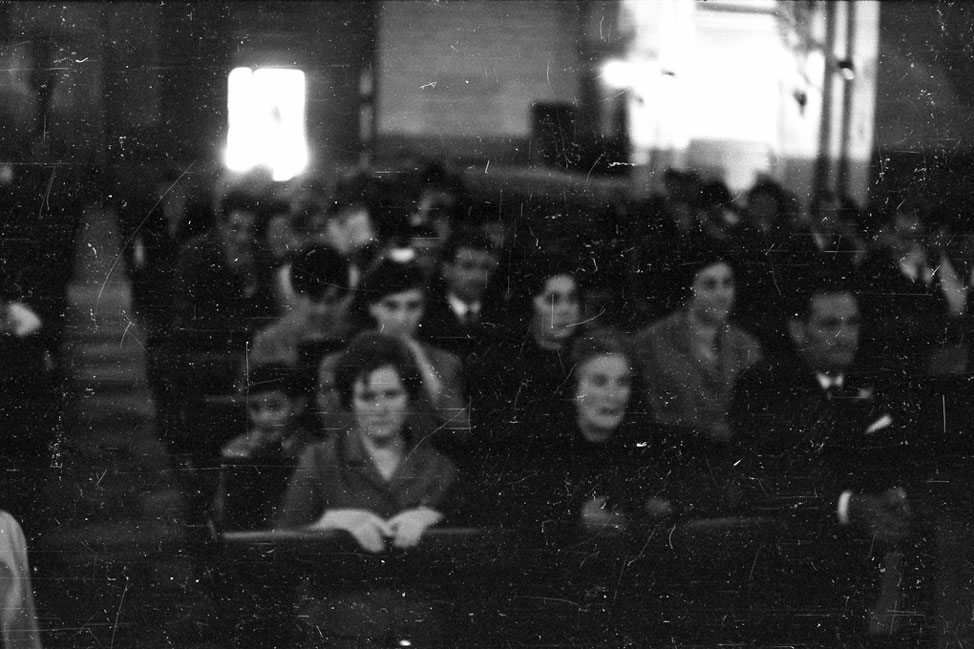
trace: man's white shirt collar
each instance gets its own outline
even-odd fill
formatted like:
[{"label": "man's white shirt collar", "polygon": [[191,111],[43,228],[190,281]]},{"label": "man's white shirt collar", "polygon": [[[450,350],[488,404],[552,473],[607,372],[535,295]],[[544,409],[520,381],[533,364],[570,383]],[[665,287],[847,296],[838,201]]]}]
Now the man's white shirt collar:
[{"label": "man's white shirt collar", "polygon": [[833,375],[828,375],[823,373],[817,372],[816,377],[823,390],[827,391],[831,388],[841,389],[844,384],[844,374]]},{"label": "man's white shirt collar", "polygon": [[451,293],[447,293],[447,298],[450,308],[459,318],[464,319],[468,313],[475,315],[478,315],[481,309],[481,302],[467,303]]}]

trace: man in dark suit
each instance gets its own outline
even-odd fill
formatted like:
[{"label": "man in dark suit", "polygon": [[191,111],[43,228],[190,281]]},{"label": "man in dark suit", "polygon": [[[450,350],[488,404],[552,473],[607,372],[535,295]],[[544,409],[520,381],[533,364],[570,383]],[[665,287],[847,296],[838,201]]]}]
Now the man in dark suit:
[{"label": "man in dark suit", "polygon": [[[798,354],[794,362],[757,365],[742,376],[737,386],[730,419],[741,443],[741,460],[738,465],[742,493],[753,513],[781,517],[788,531],[767,566],[776,589],[795,588],[785,594],[807,607],[823,604],[822,620],[787,633],[812,634],[816,640],[849,642],[871,646],[880,635],[889,640],[896,592],[894,583],[881,584],[882,567],[893,573],[911,534],[910,473],[916,467],[907,433],[912,432],[910,409],[884,399],[882,383],[854,371],[860,332],[858,298],[846,285],[830,281],[810,287],[787,327]],[[771,625],[783,624],[784,617],[777,616]]]},{"label": "man in dark suit", "polygon": [[427,304],[427,310],[420,328],[420,335],[434,345],[458,355],[466,365],[474,354],[481,352],[492,336],[498,335],[501,322],[497,301],[492,299],[488,292],[498,263],[498,256],[486,236],[476,231],[460,230],[444,246],[441,264],[442,289],[433,291]]}]

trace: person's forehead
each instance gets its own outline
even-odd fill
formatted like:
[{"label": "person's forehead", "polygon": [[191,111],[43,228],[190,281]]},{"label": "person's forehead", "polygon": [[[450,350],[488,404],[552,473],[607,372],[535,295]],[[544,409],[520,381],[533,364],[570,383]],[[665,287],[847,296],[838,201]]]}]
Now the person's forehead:
[{"label": "person's forehead", "polygon": [[401,386],[401,382],[398,373],[394,367],[387,365],[360,374],[354,384],[354,390],[359,391],[389,387],[397,387]]},{"label": "person's forehead", "polygon": [[615,352],[603,353],[591,357],[584,362],[579,370],[583,373],[628,373],[630,365],[629,360],[624,354]]},{"label": "person's forehead", "polygon": [[494,261],[496,257],[492,250],[477,248],[466,246],[461,246],[456,251],[454,258],[456,262],[490,263]]},{"label": "person's forehead", "polygon": [[404,303],[417,301],[423,299],[423,291],[418,288],[387,294],[381,297],[380,302],[389,303]]},{"label": "person's forehead", "polygon": [[542,288],[542,293],[567,293],[576,290],[576,282],[572,276],[565,274],[558,274],[553,276],[548,277],[545,281]]},{"label": "person's forehead", "polygon": [[288,399],[288,396],[282,389],[278,388],[277,389],[261,391],[256,392],[252,391],[248,394],[247,399],[248,405],[258,405],[273,402],[277,402]]},{"label": "person's forehead", "polygon": [[710,278],[716,277],[725,278],[732,275],[732,270],[730,266],[726,261],[720,260],[706,266],[697,272],[696,277],[701,278],[707,277]]},{"label": "person's forehead", "polygon": [[812,319],[850,318],[859,314],[857,298],[851,292],[837,292],[816,294],[811,298],[809,312]]}]

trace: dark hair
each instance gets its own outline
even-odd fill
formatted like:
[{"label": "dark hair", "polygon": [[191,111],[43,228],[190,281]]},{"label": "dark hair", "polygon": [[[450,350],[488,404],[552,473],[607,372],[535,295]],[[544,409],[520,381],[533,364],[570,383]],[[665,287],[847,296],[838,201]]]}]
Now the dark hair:
[{"label": "dark hair", "polygon": [[[593,358],[605,355],[616,354],[623,355],[632,362],[634,358],[634,353],[629,339],[621,332],[611,328],[601,328],[586,333],[580,336],[574,341],[571,352],[572,373],[576,372],[580,367]],[[635,373],[635,366],[631,370]]]},{"label": "dark hair", "polygon": [[422,380],[412,354],[408,347],[396,337],[376,332],[363,332],[354,338],[343,351],[335,369],[335,384],[342,408],[351,411],[355,382],[367,377],[376,370],[390,366],[395,370],[407,393],[411,404],[420,402],[422,391]]},{"label": "dark hair", "polygon": [[695,202],[697,207],[705,209],[713,209],[719,207],[730,207],[733,203],[730,191],[727,186],[723,181],[714,179],[704,183],[701,188]]},{"label": "dark hair", "polygon": [[777,181],[764,177],[756,181],[747,192],[746,197],[747,206],[751,205],[755,197],[761,194],[767,195],[776,201],[778,205],[779,213],[785,209],[788,198],[787,193],[783,187]]},{"label": "dark hair", "polygon": [[702,271],[710,266],[720,263],[725,263],[736,273],[730,247],[711,239],[700,239],[680,247],[670,269],[673,274],[674,285],[682,291],[683,301],[689,298],[695,278]]},{"label": "dark hair", "polygon": [[372,203],[375,190],[375,180],[367,171],[357,169],[340,177],[335,184],[330,203],[327,210],[330,216],[354,207],[367,207]]},{"label": "dark hair", "polygon": [[232,189],[224,195],[220,201],[217,217],[221,221],[225,221],[233,211],[242,211],[258,215],[261,211],[261,200],[255,195],[248,191],[241,189]]},{"label": "dark hair", "polygon": [[858,300],[858,291],[853,279],[833,268],[825,268],[818,270],[810,275],[807,280],[799,284],[792,298],[791,313],[791,318],[807,321],[810,314],[810,306],[814,298],[823,295],[850,294]]},{"label": "dark hair", "polygon": [[490,241],[481,229],[459,228],[452,233],[443,246],[441,254],[441,259],[445,262],[451,263],[455,261],[458,251],[463,248],[496,254],[494,247]]},{"label": "dark hair", "polygon": [[368,310],[369,306],[380,301],[386,296],[413,290],[420,290],[425,294],[427,290],[427,280],[420,267],[414,262],[399,262],[384,256],[365,275],[356,288],[350,314],[355,326],[365,329],[373,328],[375,324]]},{"label": "dark hair", "polygon": [[349,264],[342,255],[329,246],[317,246],[301,252],[292,262],[290,270],[290,278],[294,290],[315,300],[320,300],[331,288],[338,288],[342,295],[349,290],[350,281]]},{"label": "dark hair", "polygon": [[510,325],[516,329],[530,326],[535,316],[533,300],[544,291],[547,281],[554,277],[564,275],[573,279],[579,292],[579,299],[584,302],[584,294],[579,263],[570,261],[568,257],[558,252],[550,252],[534,250],[523,254],[512,269],[510,295]]},{"label": "dark hair", "polygon": [[262,394],[279,391],[290,397],[296,397],[307,396],[307,391],[302,383],[299,374],[294,368],[278,363],[266,363],[250,368],[247,376],[246,387],[246,395]]},{"label": "dark hair", "polygon": [[533,251],[524,255],[517,266],[516,285],[513,289],[514,298],[530,303],[532,299],[543,292],[547,281],[553,277],[564,275],[571,277],[581,289],[579,276],[583,273],[578,262],[573,262],[565,255],[557,251]]}]

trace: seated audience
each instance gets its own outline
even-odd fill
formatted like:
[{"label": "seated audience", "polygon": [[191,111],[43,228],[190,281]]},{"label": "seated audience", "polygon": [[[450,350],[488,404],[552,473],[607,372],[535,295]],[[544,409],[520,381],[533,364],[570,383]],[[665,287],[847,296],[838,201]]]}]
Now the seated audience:
[{"label": "seated audience", "polygon": [[[540,523],[558,521],[581,525],[583,529],[600,532],[608,528],[625,529],[638,522],[666,518],[674,512],[673,494],[667,493],[664,476],[674,468],[663,461],[664,446],[657,428],[642,415],[640,406],[640,376],[630,344],[620,335],[608,329],[580,335],[574,342],[570,358],[572,366],[570,401],[564,414],[544,430],[525,430],[519,444],[508,446],[507,453],[521,458],[526,475],[534,472],[543,477],[540,485],[536,479],[523,480],[526,510]],[[522,508],[518,498],[513,498],[517,510]]]},{"label": "seated audience", "polygon": [[305,417],[308,393],[287,366],[267,364],[253,368],[249,376],[246,391],[248,430],[225,445],[221,452],[221,480],[214,509],[217,524],[224,529],[249,530],[267,527],[272,524],[295,466],[307,446],[316,439]]},{"label": "seated audience", "polygon": [[249,365],[280,363],[307,372],[308,387],[313,387],[318,365],[323,357],[344,345],[349,329],[347,314],[351,276],[347,261],[333,249],[323,246],[308,249],[300,253],[289,265],[290,284],[294,289],[293,308],[279,319],[257,333],[249,349]]},{"label": "seated audience", "polygon": [[[425,308],[426,288],[421,271],[414,264],[382,259],[364,278],[357,288],[351,308],[351,319],[363,330],[374,330],[400,339],[412,356],[421,378],[422,396],[415,404],[425,403],[432,407],[419,409],[413,422],[425,434],[441,428],[447,431],[465,433],[469,430],[469,411],[463,398],[464,390],[460,361],[456,356],[418,340],[418,332]],[[341,351],[325,356],[319,367],[317,396],[319,413],[327,430],[336,427],[334,414],[340,412],[340,395],[336,381],[336,370],[345,351]],[[417,418],[423,418],[426,422],[421,424]],[[434,419],[423,415],[435,414]]]},{"label": "seated audience", "polygon": [[[451,462],[432,448],[427,439],[408,427],[409,414],[424,394],[423,380],[410,348],[399,338],[375,332],[363,332],[350,343],[334,370],[341,406],[352,415],[351,427],[306,450],[288,488],[278,525],[282,528],[346,532],[363,551],[379,554],[389,548],[409,549],[419,544],[426,531],[447,516],[456,470]],[[401,585],[394,588],[380,582],[342,586],[341,582],[331,584],[323,598],[314,594],[314,583],[299,588],[299,610],[314,622],[313,636],[318,643],[324,635],[328,646],[348,647],[381,646],[393,637],[411,637],[415,643],[446,631],[439,612],[443,605],[424,597],[424,584],[411,584],[408,596]]]},{"label": "seated audience", "polygon": [[728,442],[733,435],[727,418],[735,384],[741,373],[761,359],[761,347],[754,338],[728,321],[736,293],[735,277],[725,247],[700,244],[683,250],[680,276],[673,279],[685,292],[684,304],[671,314],[636,334],[635,339],[645,387],[646,404],[656,422],[672,427],[681,427],[689,434],[718,442]]},{"label": "seated audience", "polygon": [[796,201],[781,185],[771,179],[761,178],[748,192],[741,227],[737,229],[730,245],[735,255],[734,262],[741,288],[738,293],[733,318],[736,323],[758,339],[765,354],[769,356],[789,353],[790,345],[786,332],[786,297],[796,288],[795,273],[803,267],[795,260],[805,256],[807,251],[816,250],[807,235],[797,230],[798,212]]},{"label": "seated audience", "polygon": [[917,211],[904,209],[897,212],[878,238],[878,245],[868,252],[859,270],[858,276],[861,282],[861,309],[864,326],[861,347],[861,360],[878,370],[899,373],[913,381],[921,378],[928,372],[931,359],[936,349],[947,341],[950,321],[964,312],[966,278],[960,277],[942,247],[932,246]]},{"label": "seated audience", "polygon": [[[832,632],[862,638],[866,628],[866,608],[879,590],[879,562],[883,553],[898,552],[911,532],[910,486],[919,462],[915,448],[906,446],[912,431],[907,411],[898,400],[888,401],[882,385],[855,370],[860,336],[860,313],[856,294],[842,282],[824,281],[808,287],[788,328],[799,357],[793,362],[757,365],[743,375],[738,383],[731,413],[732,426],[741,439],[741,460],[736,467],[746,501],[754,514],[782,516],[797,543],[780,543],[776,578],[800,584],[798,596],[808,603],[823,597],[847,613],[849,629],[808,629],[809,633]],[[788,555],[794,548],[798,557]]]},{"label": "seated audience", "polygon": [[418,543],[423,532],[443,519],[442,507],[452,486],[455,472],[453,465],[408,428],[407,421],[412,407],[420,401],[424,389],[423,380],[411,349],[397,337],[375,332],[364,332],[352,341],[334,367],[335,385],[342,408],[353,415],[353,426],[306,450],[292,479],[279,520],[280,527],[347,531],[366,552],[382,552],[387,541],[398,547],[410,547]]},{"label": "seated audience", "polygon": [[499,258],[486,236],[472,231],[459,231],[447,241],[440,264],[442,280],[441,290],[429,300],[420,330],[424,339],[441,348],[456,354],[465,362],[473,355],[482,353],[491,340],[498,337],[503,318],[498,301],[489,299],[488,290]]},{"label": "seated audience", "polygon": [[268,278],[260,276],[254,228],[260,209],[259,200],[235,189],[227,194],[221,203],[217,225],[211,232],[191,240],[180,250],[176,265],[174,291],[173,351],[184,359],[180,364],[184,387],[200,392],[226,393],[232,391],[237,367],[243,364],[245,347],[253,334],[276,316],[274,293]]},{"label": "seated audience", "polygon": [[572,340],[580,331],[583,318],[583,301],[576,266],[559,254],[530,255],[512,275],[518,279],[511,301],[507,339],[489,348],[469,372],[476,423],[487,427],[538,421],[542,422],[563,407],[568,397],[566,389],[571,369],[569,358]]}]

